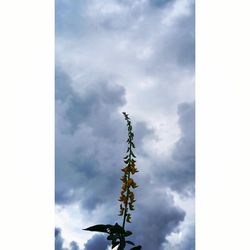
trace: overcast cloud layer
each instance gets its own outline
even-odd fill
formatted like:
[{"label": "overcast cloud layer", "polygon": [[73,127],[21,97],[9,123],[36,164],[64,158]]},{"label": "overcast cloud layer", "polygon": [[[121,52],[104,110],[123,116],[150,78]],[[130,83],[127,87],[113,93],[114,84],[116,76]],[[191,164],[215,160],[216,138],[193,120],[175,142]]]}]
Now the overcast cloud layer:
[{"label": "overcast cloud layer", "polygon": [[122,159],[126,150],[126,125],[120,111],[127,111],[131,116],[134,127],[137,161],[139,172],[135,177],[139,186],[135,193],[136,199],[135,210],[132,216],[132,224],[127,226],[135,235],[130,239],[142,245],[144,250],[190,250],[194,249],[194,212],[195,142],[194,64],[194,0],[110,0],[104,1],[56,0],[56,197],[56,209],[55,250],[107,250],[107,241],[103,235],[85,232],[80,229],[96,224],[121,223],[121,218],[117,216],[119,209],[118,199],[121,183],[119,179],[121,175]]}]

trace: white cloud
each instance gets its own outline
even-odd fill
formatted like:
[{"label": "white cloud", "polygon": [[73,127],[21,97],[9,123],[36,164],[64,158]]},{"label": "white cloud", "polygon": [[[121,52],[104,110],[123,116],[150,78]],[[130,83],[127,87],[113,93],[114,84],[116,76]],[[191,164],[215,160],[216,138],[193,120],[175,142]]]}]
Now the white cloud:
[{"label": "white cloud", "polygon": [[83,213],[83,210],[82,212],[78,203],[74,203],[69,205],[65,206],[56,205],[55,218],[55,225],[56,227],[61,228],[63,237],[64,239],[64,243],[63,247],[69,247],[70,242],[73,241],[77,242],[80,247],[84,241],[85,242],[92,237],[91,233],[87,232],[83,233],[82,229],[83,227],[84,221],[89,221],[89,219],[88,215]]},{"label": "white cloud", "polygon": [[167,191],[173,195],[174,203],[178,206],[182,208],[186,213],[185,219],[184,220],[180,225],[177,231],[172,233],[166,237],[166,239],[168,243],[163,245],[166,247],[166,250],[195,250],[193,249],[186,249],[186,241],[190,241],[189,240],[190,237],[194,237],[194,233],[195,213],[195,206],[194,197],[185,197],[181,196],[176,192],[170,189]]}]

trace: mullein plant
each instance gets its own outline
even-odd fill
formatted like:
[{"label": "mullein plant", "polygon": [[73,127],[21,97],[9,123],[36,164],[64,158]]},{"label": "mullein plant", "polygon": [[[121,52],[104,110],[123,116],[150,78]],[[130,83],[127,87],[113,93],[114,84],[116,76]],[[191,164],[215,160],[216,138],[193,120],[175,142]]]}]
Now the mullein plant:
[{"label": "mullein plant", "polygon": [[119,200],[120,202],[120,212],[119,216],[122,216],[122,226],[117,223],[114,225],[107,224],[107,225],[100,224],[86,228],[84,230],[100,232],[108,234],[107,239],[111,241],[112,249],[118,246],[117,250],[124,250],[127,244],[134,245],[130,250],[138,250],[143,248],[139,245],[135,246],[135,244],[131,241],[127,240],[126,237],[131,236],[132,232],[125,229],[126,222],[131,224],[131,211],[135,210],[134,205],[135,199],[134,194],[132,190],[138,187],[134,180],[131,176],[138,172],[136,165],[135,155],[133,151],[135,147],[133,140],[134,138],[134,134],[132,130],[132,126],[131,121],[127,113],[123,112],[124,117],[127,123],[128,133],[128,137],[127,141],[128,145],[127,151],[125,157],[123,158],[125,165],[122,169],[123,175],[120,180],[122,181],[122,186]]}]

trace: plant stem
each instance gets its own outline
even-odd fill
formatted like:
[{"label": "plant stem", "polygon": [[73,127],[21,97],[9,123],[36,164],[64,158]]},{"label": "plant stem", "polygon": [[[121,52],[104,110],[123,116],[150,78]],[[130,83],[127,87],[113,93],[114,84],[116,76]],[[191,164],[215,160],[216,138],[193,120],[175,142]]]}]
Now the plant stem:
[{"label": "plant stem", "polygon": [[[129,186],[127,184],[128,188],[127,186],[127,191],[126,198],[127,202],[125,206],[124,216],[123,219],[123,229],[125,229],[125,225],[127,213],[128,207],[129,190]],[[130,165],[131,157],[131,144],[130,142],[129,149],[129,162],[128,162]],[[127,176],[127,181],[128,183],[128,179],[130,178],[130,171]]]}]

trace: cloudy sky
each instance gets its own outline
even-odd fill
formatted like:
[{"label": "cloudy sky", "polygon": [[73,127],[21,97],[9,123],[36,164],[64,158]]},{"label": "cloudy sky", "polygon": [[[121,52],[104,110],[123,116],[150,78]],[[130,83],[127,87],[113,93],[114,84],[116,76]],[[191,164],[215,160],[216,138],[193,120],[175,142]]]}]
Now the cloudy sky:
[{"label": "cloudy sky", "polygon": [[142,245],[144,250],[194,250],[195,238],[194,214],[195,144],[194,62],[194,0],[109,0],[105,1],[91,0],[56,0],[56,195],[56,221],[55,230],[56,250],[104,250],[109,249],[104,235],[82,231],[82,228],[101,223],[106,224],[121,223],[121,217],[117,216],[119,209],[118,201],[121,183],[119,179],[122,174],[120,170],[123,166],[122,159],[126,150],[126,124],[121,113],[125,111],[130,114],[134,126],[138,173],[135,178],[139,186],[135,193],[136,199],[135,210],[132,216],[132,222],[127,228],[134,232],[133,241]]}]

